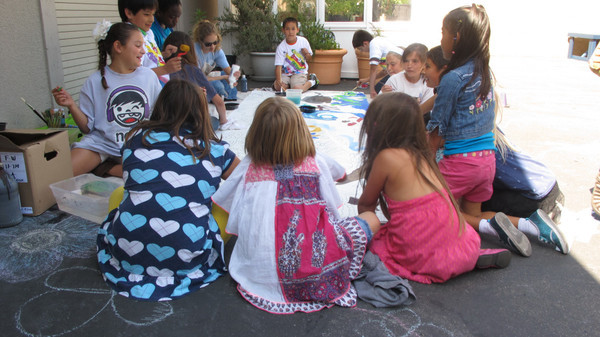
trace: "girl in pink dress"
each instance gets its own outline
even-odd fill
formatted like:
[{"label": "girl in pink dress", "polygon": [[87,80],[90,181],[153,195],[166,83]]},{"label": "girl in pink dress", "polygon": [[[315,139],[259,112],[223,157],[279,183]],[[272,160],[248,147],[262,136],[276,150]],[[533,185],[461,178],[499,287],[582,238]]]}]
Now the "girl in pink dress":
[{"label": "girl in pink dress", "polygon": [[505,267],[509,264],[511,255],[507,250],[480,250],[480,237],[474,229],[466,224],[438,168],[430,151],[422,115],[415,99],[403,93],[387,93],[379,96],[372,101],[366,113],[360,133],[359,142],[364,148],[361,175],[366,181],[358,206],[358,212],[374,211],[379,204],[389,221],[374,235],[370,248],[384,263],[391,273],[407,279],[423,283],[442,282],[478,267]]}]

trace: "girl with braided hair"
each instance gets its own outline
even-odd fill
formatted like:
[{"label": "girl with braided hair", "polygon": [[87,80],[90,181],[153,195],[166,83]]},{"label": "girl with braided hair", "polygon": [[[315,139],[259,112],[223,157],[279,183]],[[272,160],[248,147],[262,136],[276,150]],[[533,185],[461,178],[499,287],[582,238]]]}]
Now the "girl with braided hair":
[{"label": "girl with braided hair", "polygon": [[[73,144],[71,152],[71,160],[74,176],[89,172],[107,160],[119,163],[107,169],[107,175],[122,176],[121,156],[120,152],[126,133],[139,122],[150,117],[152,107],[162,87],[155,73],[149,68],[141,67],[141,60],[144,53],[144,40],[140,31],[134,26],[128,23],[117,23],[113,25],[103,20],[93,31],[98,44],[99,58],[98,70],[87,78],[79,94],[79,106],[68,92],[59,86],[51,90],[57,104],[68,108],[84,137],[78,142]],[[111,64],[107,65],[108,56],[110,56]]]}]

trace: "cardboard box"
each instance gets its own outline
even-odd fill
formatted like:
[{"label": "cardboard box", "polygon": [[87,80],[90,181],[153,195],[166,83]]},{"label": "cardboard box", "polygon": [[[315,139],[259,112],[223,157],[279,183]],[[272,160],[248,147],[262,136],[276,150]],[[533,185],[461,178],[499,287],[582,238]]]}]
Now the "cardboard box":
[{"label": "cardboard box", "polygon": [[55,199],[49,185],[53,183],[67,179],[73,176],[68,135],[66,131],[54,130],[28,130],[13,129],[0,132],[0,159],[6,171],[14,176],[19,184],[22,214],[34,216],[41,214],[56,203]]}]

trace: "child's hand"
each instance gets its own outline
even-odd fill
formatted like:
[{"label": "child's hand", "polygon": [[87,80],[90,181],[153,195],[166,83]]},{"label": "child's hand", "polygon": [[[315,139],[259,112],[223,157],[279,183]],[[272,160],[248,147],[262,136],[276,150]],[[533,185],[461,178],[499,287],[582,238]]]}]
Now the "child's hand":
[{"label": "child's hand", "polygon": [[167,71],[168,75],[169,74],[182,70],[182,58],[180,57],[174,57],[170,59],[169,60],[164,66]]},{"label": "child's hand", "polygon": [[306,48],[302,48],[301,51],[301,52],[305,58],[310,56],[311,55],[307,49]]},{"label": "child's hand", "polygon": [[166,53],[166,57],[168,57],[177,52],[179,47],[169,44],[164,47],[163,56],[163,58]]},{"label": "child's hand", "polygon": [[359,79],[357,82],[357,87],[361,86],[365,84],[368,84],[369,83],[369,79]]},{"label": "child's hand", "polygon": [[70,109],[75,103],[73,99],[69,93],[65,90],[60,87],[57,86],[57,87],[51,90],[51,92],[55,100],[55,101],[58,105],[66,107]]},{"label": "child's hand", "polygon": [[385,85],[381,88],[381,92],[392,92],[393,90],[393,88],[389,85]]}]

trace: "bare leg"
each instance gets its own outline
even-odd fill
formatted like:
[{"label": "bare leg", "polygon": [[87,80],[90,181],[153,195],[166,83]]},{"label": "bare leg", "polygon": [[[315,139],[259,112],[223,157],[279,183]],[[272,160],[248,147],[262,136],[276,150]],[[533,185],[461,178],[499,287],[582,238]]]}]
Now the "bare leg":
[{"label": "bare leg", "polygon": [[284,82],[283,85],[280,85],[280,83],[276,81],[275,81],[273,85],[276,91],[288,90],[287,89],[288,87]]},{"label": "bare leg", "polygon": [[[462,199],[461,202],[461,211],[466,221],[477,231],[479,231],[479,222],[483,219],[489,220],[495,216],[497,212],[481,212],[481,203],[472,202]],[[513,225],[518,228],[518,224],[519,218],[512,216],[507,216]]]},{"label": "bare leg", "polygon": [[215,106],[217,110],[219,117],[219,123],[222,125],[226,123],[227,123],[228,119],[227,118],[226,107],[223,98],[219,95],[218,94],[213,97],[211,101]]},{"label": "bare leg", "polygon": [[121,177],[123,176],[123,169],[122,164],[118,164],[114,166],[107,172],[110,176]]},{"label": "bare leg", "polygon": [[87,149],[79,148],[75,148],[71,150],[71,161],[74,177],[82,174],[91,172],[93,169],[101,163],[100,155],[96,152]]},{"label": "bare leg", "polygon": [[303,92],[305,92],[309,90],[312,86],[311,82],[310,81],[306,81],[302,86],[297,89],[302,89]]}]

